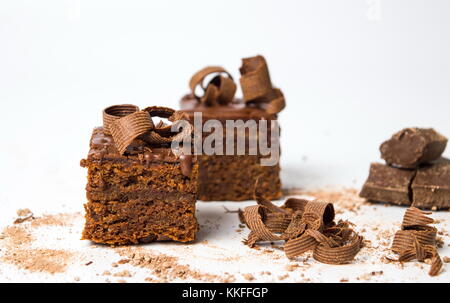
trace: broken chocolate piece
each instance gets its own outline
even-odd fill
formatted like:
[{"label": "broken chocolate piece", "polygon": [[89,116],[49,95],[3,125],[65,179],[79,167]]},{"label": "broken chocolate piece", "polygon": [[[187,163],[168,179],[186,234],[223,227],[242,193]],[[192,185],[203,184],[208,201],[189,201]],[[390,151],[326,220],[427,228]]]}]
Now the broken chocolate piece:
[{"label": "broken chocolate piece", "polygon": [[440,160],[432,165],[418,169],[416,176],[412,184],[413,206],[428,209],[437,209],[450,208],[450,159],[441,158]]},{"label": "broken chocolate piece", "polygon": [[377,163],[372,163],[371,166],[369,176],[360,193],[360,196],[369,200],[380,202],[389,202],[400,205],[411,205],[410,190],[410,186],[416,173],[415,170],[400,169]]},{"label": "broken chocolate piece", "polygon": [[439,158],[445,149],[447,142],[447,138],[438,133],[434,129],[414,128],[405,128],[395,134],[388,140],[383,143],[380,147],[381,157],[385,160],[387,164],[403,168],[415,168],[422,164],[431,162]]}]

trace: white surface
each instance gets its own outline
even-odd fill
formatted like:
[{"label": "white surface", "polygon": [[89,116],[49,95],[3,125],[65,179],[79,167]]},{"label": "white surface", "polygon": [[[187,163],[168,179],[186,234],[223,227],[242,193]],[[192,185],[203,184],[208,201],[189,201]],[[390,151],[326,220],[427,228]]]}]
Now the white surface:
[{"label": "white surface", "polygon": [[91,128],[101,123],[101,111],[106,105],[128,102],[141,106],[162,105],[177,107],[179,97],[187,91],[189,78],[197,69],[210,64],[221,64],[237,78],[241,58],[262,53],[267,59],[274,83],[284,91],[288,106],[280,116],[282,131],[282,179],[286,187],[321,187],[329,185],[350,185],[358,188],[366,177],[370,162],[379,160],[378,145],[394,132],[406,126],[430,126],[450,137],[450,39],[449,2],[444,0],[428,1],[422,0],[362,1],[353,0],[287,1],[165,1],[161,3],[142,1],[1,1],[0,6],[0,97],[3,113],[0,123],[2,142],[0,152],[0,219],[12,218],[17,208],[28,207],[37,212],[81,211],[84,200],[85,170],[79,167],[79,159],[85,157]]},{"label": "white surface", "polygon": [[[244,228],[238,233],[239,221],[236,213],[226,213],[221,202],[199,202],[197,214],[201,228],[196,242],[192,244],[153,243],[139,247],[152,254],[161,253],[178,258],[177,263],[190,265],[190,269],[204,273],[222,276],[231,276],[234,282],[248,282],[245,276],[250,273],[254,278],[253,282],[340,282],[342,278],[350,282],[449,282],[448,264],[444,264],[444,271],[437,277],[428,276],[429,265],[415,262],[401,264],[395,263],[384,264],[381,259],[385,257],[397,258],[389,249],[394,233],[399,229],[405,208],[379,205],[364,205],[356,213],[344,209],[338,204],[334,204],[337,211],[336,219],[350,220],[356,224],[356,230],[362,234],[366,240],[370,240],[372,248],[366,247],[361,250],[351,264],[343,265],[326,265],[313,260],[310,253],[306,253],[290,262],[281,250],[267,245],[258,246],[260,249],[250,249],[241,242],[248,234],[248,229]],[[52,275],[44,273],[33,273],[8,265],[0,265],[0,281],[53,282],[143,282],[146,277],[157,279],[151,270],[126,264],[113,268],[111,264],[127,258],[119,255],[115,249],[79,240],[83,222],[80,216],[73,220],[68,220],[64,227],[47,226],[29,229],[35,240],[29,247],[36,248],[67,250],[74,252],[74,256],[68,260],[67,272]],[[442,221],[435,226],[440,230],[449,230],[449,212],[434,212],[432,218]],[[226,202],[227,209],[232,210],[255,204],[254,202]],[[445,247],[439,250],[441,257],[450,255],[449,239],[445,236]],[[115,277],[114,274],[122,272],[127,269],[133,277]],[[200,282],[195,279],[174,279],[173,282]],[[377,239],[378,234],[387,234],[387,239]],[[291,265],[297,265],[297,269],[290,271],[286,268]],[[111,275],[104,275],[104,271],[109,271]],[[20,226],[27,228],[29,222]],[[86,262],[94,262],[87,267]],[[382,274],[370,274],[382,271]]]}]

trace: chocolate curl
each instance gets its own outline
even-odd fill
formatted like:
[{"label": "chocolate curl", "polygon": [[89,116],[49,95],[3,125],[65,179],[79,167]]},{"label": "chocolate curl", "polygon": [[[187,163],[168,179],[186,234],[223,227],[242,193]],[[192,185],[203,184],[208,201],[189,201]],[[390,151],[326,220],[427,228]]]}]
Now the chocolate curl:
[{"label": "chocolate curl", "polygon": [[245,221],[248,226],[252,231],[257,241],[274,241],[281,240],[281,238],[273,233],[268,229],[264,223],[265,211],[263,206],[257,205],[253,205],[255,206],[250,206],[245,208],[244,213]]},{"label": "chocolate curl", "polygon": [[316,247],[313,253],[314,259],[322,263],[329,264],[333,264],[337,265],[349,263],[355,258],[356,255],[360,250],[363,237],[355,235],[347,245],[336,247],[330,247],[322,243]]},{"label": "chocolate curl", "polygon": [[[128,146],[137,138],[141,139],[152,145],[161,145],[181,141],[186,137],[191,135],[192,131],[192,126],[185,121],[179,119],[186,117],[167,107],[148,107],[141,112],[137,106],[125,104],[127,105],[117,105],[106,108],[103,112],[104,127],[105,133],[110,133],[114,140],[116,147],[120,154],[124,154]],[[167,118],[175,124],[179,123],[183,130],[175,134],[171,131],[172,125],[167,125],[161,122],[155,128],[152,117],[156,117]]]},{"label": "chocolate curl", "polygon": [[265,222],[264,222],[266,226],[271,232],[276,233],[283,233],[287,229],[291,222],[291,218],[289,215],[281,213],[267,213],[266,216]]},{"label": "chocolate curl", "polygon": [[139,111],[139,109],[137,106],[129,104],[125,104],[121,105],[116,105],[108,107],[107,108],[103,110],[103,126],[105,134],[111,135],[111,131],[110,128],[112,123],[120,118]]},{"label": "chocolate curl", "polygon": [[315,248],[318,244],[318,243],[315,238],[308,234],[309,233],[305,233],[298,238],[290,239],[285,243],[284,249],[285,253],[288,258],[291,259],[295,258],[295,257]]},{"label": "chocolate curl", "polygon": [[290,198],[286,200],[283,206],[284,208],[291,209],[295,211],[299,211],[304,212],[305,206],[311,201],[305,200],[307,199]]},{"label": "chocolate curl", "polygon": [[287,226],[283,232],[282,238],[284,239],[288,239],[295,238],[301,235],[305,231],[307,227],[306,223],[303,222],[302,217],[302,211],[298,211],[293,214],[288,226]]},{"label": "chocolate curl", "polygon": [[428,249],[430,250],[430,252],[432,255],[431,262],[431,266],[429,271],[429,275],[432,276],[437,276],[440,272],[443,266],[443,263],[437,251],[436,247],[432,247]]},{"label": "chocolate curl", "polygon": [[266,61],[261,55],[243,59],[240,71],[241,75],[240,82],[243,93],[244,101],[247,102],[252,102],[260,104],[265,104],[265,110],[270,114],[278,114],[285,106],[285,100],[281,90],[272,87],[272,85],[268,68]]},{"label": "chocolate curl", "polygon": [[[201,70],[194,74],[190,80],[189,85],[192,92],[196,98],[198,100],[202,103],[207,106],[215,106],[219,104],[224,105],[230,103],[233,99],[237,88],[234,82],[232,77],[226,70],[219,66],[209,66]],[[205,78],[212,74],[218,74],[210,81],[205,88],[204,82]],[[202,96],[196,95],[196,89],[199,85],[203,89],[204,93]],[[224,78],[223,74],[228,75]]]},{"label": "chocolate curl", "polygon": [[411,226],[417,226],[430,224],[435,223],[433,219],[426,216],[427,215],[431,214],[431,212],[426,212],[419,209],[415,207],[411,207],[406,210],[403,220],[402,225],[403,229],[404,228]]},{"label": "chocolate curl", "polygon": [[128,115],[121,118],[113,122],[110,126],[110,130],[115,143],[118,150],[120,154],[123,154],[127,148],[136,138],[154,128],[153,122],[148,112],[143,111],[139,111]]},{"label": "chocolate curl", "polygon": [[265,58],[259,55],[258,56],[247,58],[242,59],[242,65],[240,69],[240,72],[242,76],[240,79],[240,83],[242,88],[244,100],[248,101],[256,99],[261,98],[271,93],[272,89],[272,85],[268,68]]},{"label": "chocolate curl", "polygon": [[430,276],[438,275],[442,267],[442,262],[436,248],[436,241],[437,229],[428,225],[435,222],[433,219],[425,216],[432,213],[422,211],[414,207],[411,207],[406,210],[403,220],[402,229],[396,232],[392,245],[391,250],[399,255],[398,262],[407,262],[416,259],[421,262],[431,258],[431,267],[429,273]]},{"label": "chocolate curl", "polygon": [[286,105],[284,96],[281,90],[277,88],[276,88],[272,90],[272,92],[266,98],[270,100],[267,105],[265,109],[267,113],[272,114],[276,114],[280,112],[284,109]]},{"label": "chocolate curl", "polygon": [[268,209],[268,210],[272,212],[285,213],[285,210],[275,205],[269,200],[264,197],[261,184],[262,175],[261,175],[256,179],[254,187],[254,197],[258,205],[261,205]]},{"label": "chocolate curl", "polygon": [[415,239],[417,239],[421,245],[430,245],[434,246],[436,243],[435,239],[436,239],[437,230],[435,228],[428,226],[424,227],[421,227],[421,230],[400,230],[395,233],[394,239],[392,245],[391,250],[397,253],[400,253],[405,250],[412,248],[414,244]]},{"label": "chocolate curl", "polygon": [[332,203],[330,203],[318,200],[314,200],[306,204],[305,209],[305,213],[313,213],[320,217],[325,225],[327,225],[331,223],[334,219],[335,215],[334,207]]},{"label": "chocolate curl", "polygon": [[[266,241],[285,240],[284,250],[287,257],[291,259],[309,250],[313,250],[313,257],[320,262],[330,264],[343,264],[351,262],[359,251],[362,245],[362,237],[356,234],[350,227],[350,223],[346,221],[339,221],[337,225],[333,222],[335,214],[333,204],[318,200],[310,201],[292,198],[287,200],[281,208],[264,198],[259,188],[260,178],[258,178],[255,185],[255,195],[258,205],[250,206],[244,210],[245,222],[251,231],[244,243],[252,247],[259,241]],[[274,234],[281,234],[280,236]]]},{"label": "chocolate curl", "polygon": [[191,125],[183,121],[188,121],[186,120],[180,120],[186,116],[178,114],[175,110],[165,107],[152,106],[144,109],[144,111],[148,112],[151,117],[155,117],[166,118],[170,120],[168,121],[173,121],[175,125],[182,123],[184,123],[184,126],[181,132],[174,134],[172,130],[173,125],[161,125],[161,127],[154,129],[141,138],[148,143],[157,145],[162,144],[168,144],[172,142],[181,142],[185,138],[191,135],[193,129]]}]

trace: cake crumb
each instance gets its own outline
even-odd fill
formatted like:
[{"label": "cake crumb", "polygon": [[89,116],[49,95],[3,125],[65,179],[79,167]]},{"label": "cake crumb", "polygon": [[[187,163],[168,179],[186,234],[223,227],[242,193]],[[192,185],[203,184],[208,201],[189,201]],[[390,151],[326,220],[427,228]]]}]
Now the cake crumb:
[{"label": "cake crumb", "polygon": [[295,270],[295,269],[299,267],[299,265],[297,264],[289,264],[285,266],[285,268],[286,270],[291,272]]},{"label": "cake crumb", "polygon": [[256,280],[255,279],[253,275],[249,273],[246,273],[241,275],[243,276],[245,280],[250,281]]},{"label": "cake crumb", "polygon": [[17,216],[18,216],[13,223],[15,224],[19,224],[34,219],[33,213],[27,208],[23,208],[25,209],[18,209],[16,212]]},{"label": "cake crumb", "polygon": [[278,277],[279,280],[284,280],[290,276],[287,274],[285,274]]},{"label": "cake crumb", "polygon": [[124,270],[113,274],[114,277],[132,277],[132,275],[128,270]]}]

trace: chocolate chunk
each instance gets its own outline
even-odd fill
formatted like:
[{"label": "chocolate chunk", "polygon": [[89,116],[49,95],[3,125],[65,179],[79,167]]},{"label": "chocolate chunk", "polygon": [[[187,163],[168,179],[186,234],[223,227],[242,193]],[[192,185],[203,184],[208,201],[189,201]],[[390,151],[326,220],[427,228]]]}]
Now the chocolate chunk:
[{"label": "chocolate chunk", "polygon": [[418,169],[416,176],[412,185],[413,197],[413,206],[421,208],[431,209],[432,208],[440,209],[445,208],[450,208],[450,159],[441,158],[435,163],[426,167]]},{"label": "chocolate chunk", "polygon": [[410,186],[415,175],[415,170],[400,169],[377,163],[372,163],[371,166],[369,176],[360,193],[360,196],[369,200],[381,202],[389,202],[400,205],[411,205],[410,192]]},{"label": "chocolate chunk", "polygon": [[428,163],[437,159],[440,157],[445,149],[447,143],[447,139],[433,129],[415,128],[406,128],[393,135],[390,139],[386,141],[380,146],[381,156],[389,165],[405,168],[416,168],[421,164]]}]

